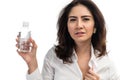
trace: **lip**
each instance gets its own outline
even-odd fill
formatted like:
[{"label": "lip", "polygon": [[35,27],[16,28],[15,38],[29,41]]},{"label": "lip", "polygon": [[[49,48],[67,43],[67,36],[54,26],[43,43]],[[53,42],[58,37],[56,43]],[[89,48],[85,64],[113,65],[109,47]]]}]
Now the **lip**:
[{"label": "lip", "polygon": [[75,35],[79,37],[81,37],[85,35],[85,32],[75,32]]}]

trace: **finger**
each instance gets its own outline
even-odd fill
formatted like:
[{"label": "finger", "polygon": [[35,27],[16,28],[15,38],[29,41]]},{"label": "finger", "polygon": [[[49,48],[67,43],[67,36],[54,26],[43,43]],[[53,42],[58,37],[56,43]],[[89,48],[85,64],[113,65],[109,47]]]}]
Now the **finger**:
[{"label": "finger", "polygon": [[37,49],[37,45],[33,39],[31,37],[30,40],[31,41],[33,50],[36,50]]},{"label": "finger", "polygon": [[22,53],[18,48],[17,51],[21,56],[21,52],[22,54],[23,52]]},{"label": "finger", "polygon": [[88,77],[86,75],[84,80],[92,80]]},{"label": "finger", "polygon": [[20,56],[25,57],[23,56],[28,53],[24,52],[21,52],[18,48],[17,51]]},{"label": "finger", "polygon": [[17,36],[16,40],[18,43],[20,36],[20,31],[19,34]]},{"label": "finger", "polygon": [[18,38],[16,38],[16,42],[18,42]]},{"label": "finger", "polygon": [[19,48],[19,46],[20,45],[16,44],[16,47]]},{"label": "finger", "polygon": [[20,40],[20,38],[18,36],[16,39],[16,42],[19,42]]},{"label": "finger", "polygon": [[21,36],[21,32],[19,32],[17,36],[18,37],[20,37]]},{"label": "finger", "polygon": [[86,72],[86,76],[93,80],[98,80],[99,78],[99,77],[91,68],[87,74]]},{"label": "finger", "polygon": [[89,73],[94,76],[98,76],[97,75],[93,70],[94,69],[89,69],[88,73]]},{"label": "finger", "polygon": [[17,53],[21,56],[21,54],[19,50],[20,49],[17,49]]},{"label": "finger", "polygon": [[86,76],[87,77],[90,79],[95,79],[93,78],[94,76],[89,73],[87,73]]},{"label": "finger", "polygon": [[28,59],[25,55],[28,53],[21,52],[17,49],[18,54],[26,61]]},{"label": "finger", "polygon": [[97,78],[93,76],[92,77],[88,76],[85,76],[85,80],[97,80]]}]

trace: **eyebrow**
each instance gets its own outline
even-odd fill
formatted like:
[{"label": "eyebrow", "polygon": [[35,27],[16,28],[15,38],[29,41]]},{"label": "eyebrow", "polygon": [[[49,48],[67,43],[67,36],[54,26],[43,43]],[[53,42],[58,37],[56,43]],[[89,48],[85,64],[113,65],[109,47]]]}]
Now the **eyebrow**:
[{"label": "eyebrow", "polygon": [[[81,18],[88,17],[93,17],[89,15],[83,15],[85,16],[81,16]],[[75,16],[70,16],[67,18],[78,18]]]},{"label": "eyebrow", "polygon": [[67,18],[78,18],[75,16],[70,16]]},{"label": "eyebrow", "polygon": [[85,15],[80,17],[83,17],[81,18],[88,17],[93,17],[89,15]]}]

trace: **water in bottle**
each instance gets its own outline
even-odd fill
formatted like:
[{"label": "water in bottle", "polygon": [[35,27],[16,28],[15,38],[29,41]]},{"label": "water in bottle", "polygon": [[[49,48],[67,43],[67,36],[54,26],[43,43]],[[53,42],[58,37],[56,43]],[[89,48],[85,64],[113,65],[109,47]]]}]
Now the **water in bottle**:
[{"label": "water in bottle", "polygon": [[23,24],[20,32],[19,33],[19,50],[22,52],[29,52],[31,48],[30,49],[30,44],[29,39],[31,36],[31,31],[29,29],[29,23],[27,22],[23,22]]}]

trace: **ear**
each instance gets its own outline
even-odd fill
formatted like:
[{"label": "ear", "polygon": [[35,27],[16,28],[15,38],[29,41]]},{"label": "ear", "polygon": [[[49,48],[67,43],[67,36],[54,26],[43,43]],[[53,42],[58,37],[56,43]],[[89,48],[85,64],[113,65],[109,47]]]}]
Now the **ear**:
[{"label": "ear", "polygon": [[93,33],[95,34],[96,33],[96,29],[95,27]]}]

